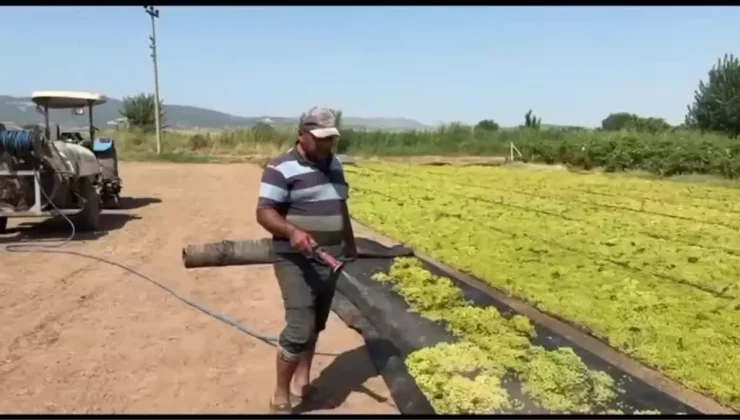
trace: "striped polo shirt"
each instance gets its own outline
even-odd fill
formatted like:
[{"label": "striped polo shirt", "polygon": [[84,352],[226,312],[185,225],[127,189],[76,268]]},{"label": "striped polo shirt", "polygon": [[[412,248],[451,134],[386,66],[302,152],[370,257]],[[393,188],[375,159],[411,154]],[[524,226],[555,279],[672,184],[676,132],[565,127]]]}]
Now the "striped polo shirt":
[{"label": "striped polo shirt", "polygon": [[[322,165],[306,160],[295,147],[287,152],[273,159],[265,168],[262,175],[257,209],[274,208],[290,222],[309,233],[319,245],[331,252],[343,243],[343,231],[344,223],[341,204],[348,198],[348,187],[340,161],[333,155],[326,164]],[[296,252],[290,245],[288,238],[273,236],[273,244],[275,252]]]}]

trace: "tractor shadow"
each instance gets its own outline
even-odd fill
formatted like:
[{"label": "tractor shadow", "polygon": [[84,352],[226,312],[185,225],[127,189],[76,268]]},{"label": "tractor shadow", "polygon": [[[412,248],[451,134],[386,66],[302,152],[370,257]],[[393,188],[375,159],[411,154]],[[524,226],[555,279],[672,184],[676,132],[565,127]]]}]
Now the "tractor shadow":
[{"label": "tractor shadow", "polygon": [[[45,220],[31,219],[22,222],[0,234],[0,244],[5,243],[58,242],[68,240],[73,231],[68,221],[59,215]],[[82,232],[76,231],[72,241],[80,241],[95,240],[124,227],[129,221],[141,219],[141,217],[133,214],[121,213],[121,211],[134,210],[162,202],[160,198],[146,197],[121,197],[117,209],[103,209],[100,218],[100,229],[95,232]]]},{"label": "tractor shadow", "polygon": [[115,210],[132,210],[142,208],[154,204],[158,204],[162,202],[162,200],[158,198],[150,197],[121,197],[119,201],[118,206]]},{"label": "tractor shadow", "polygon": [[345,402],[351,393],[356,392],[362,393],[376,401],[393,406],[393,400],[378,394],[364,386],[365,381],[373,377],[379,376],[378,372],[371,361],[366,346],[362,345],[339,355],[326,367],[322,370],[318,377],[312,381],[311,386],[317,389],[317,395],[308,400],[303,400],[294,407],[294,414],[305,413],[317,410],[329,410],[337,408]]},{"label": "tractor shadow", "polygon": [[[67,220],[62,217],[58,216],[37,222],[32,221],[24,222],[12,228],[8,228],[0,237],[0,243],[38,243],[67,241],[72,233],[72,228]],[[123,228],[129,221],[141,219],[141,217],[135,215],[122,213],[112,213],[104,211],[101,215],[100,222],[100,229],[95,232],[76,232],[71,241],[76,241],[95,240],[104,236],[113,231]]]}]

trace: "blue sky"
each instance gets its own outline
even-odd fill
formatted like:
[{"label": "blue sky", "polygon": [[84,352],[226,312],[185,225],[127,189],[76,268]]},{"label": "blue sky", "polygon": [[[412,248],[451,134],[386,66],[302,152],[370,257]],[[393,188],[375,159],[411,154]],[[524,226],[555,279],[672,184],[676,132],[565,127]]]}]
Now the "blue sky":
[{"label": "blue sky", "polygon": [[[546,123],[595,126],[613,110],[666,118],[669,123],[680,123],[698,83],[723,53],[740,54],[740,7],[205,7],[160,7],[161,17],[157,22],[161,95],[166,103],[200,106],[243,116],[294,116],[314,105],[342,108],[346,115],[370,117],[408,117],[429,124],[445,121],[475,122],[486,117],[505,125],[519,125],[529,107]],[[154,90],[149,47],[150,21],[142,7],[4,7],[0,32],[5,60],[0,94],[26,96],[36,89],[94,90],[116,98]]]}]

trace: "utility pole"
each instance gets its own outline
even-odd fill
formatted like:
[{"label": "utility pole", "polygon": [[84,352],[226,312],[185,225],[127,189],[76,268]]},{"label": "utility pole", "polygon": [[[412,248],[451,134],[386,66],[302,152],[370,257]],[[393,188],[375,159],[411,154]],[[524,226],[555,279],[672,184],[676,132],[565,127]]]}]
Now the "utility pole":
[{"label": "utility pole", "polygon": [[150,15],[151,19],[152,31],[150,38],[151,43],[150,47],[152,51],[151,56],[153,60],[154,75],[155,113],[156,135],[156,148],[157,154],[161,154],[161,132],[160,109],[159,89],[158,80],[157,54],[156,41],[155,18],[159,18],[159,10],[154,8],[155,7],[150,5],[148,6],[144,6],[146,13]]}]

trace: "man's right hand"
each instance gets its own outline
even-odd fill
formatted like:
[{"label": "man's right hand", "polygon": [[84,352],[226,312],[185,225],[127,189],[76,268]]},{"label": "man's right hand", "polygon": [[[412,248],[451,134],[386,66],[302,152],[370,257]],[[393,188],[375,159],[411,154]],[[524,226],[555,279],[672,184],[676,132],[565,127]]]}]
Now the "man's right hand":
[{"label": "man's right hand", "polygon": [[296,250],[306,255],[311,254],[316,243],[312,237],[306,232],[300,229],[296,228],[291,233],[289,238],[291,246]]}]

